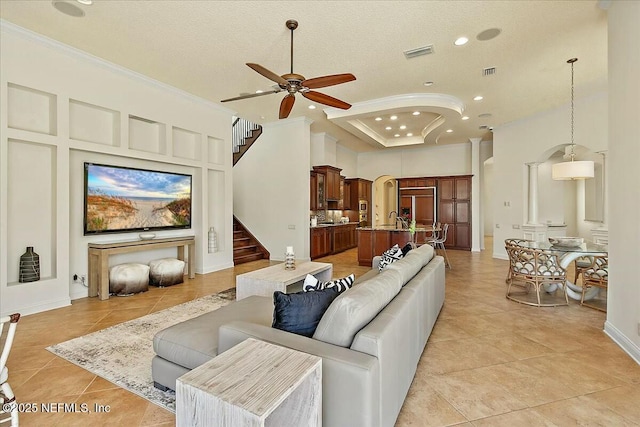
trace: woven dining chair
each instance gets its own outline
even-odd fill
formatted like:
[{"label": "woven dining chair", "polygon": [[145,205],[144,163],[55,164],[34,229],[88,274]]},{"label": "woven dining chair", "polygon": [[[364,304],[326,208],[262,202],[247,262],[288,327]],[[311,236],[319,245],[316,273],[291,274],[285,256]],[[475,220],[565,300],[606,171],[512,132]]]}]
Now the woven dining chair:
[{"label": "woven dining chair", "polygon": [[0,417],[9,413],[9,417],[0,419],[0,424],[10,422],[10,426],[14,427],[19,425],[18,408],[14,394],[8,382],[8,369],[6,366],[7,361],[13,342],[18,322],[21,314],[18,313],[0,318],[0,337],[2,334],[5,324],[9,324],[6,336],[0,356]]},{"label": "woven dining chair", "polygon": [[579,304],[598,310],[606,312],[606,298],[604,306],[595,304],[596,298],[585,301],[585,296],[589,289],[596,287],[605,290],[605,296],[608,289],[608,256],[602,256],[596,256],[592,257],[592,261],[590,266],[582,270],[583,283],[582,284],[581,303]]}]

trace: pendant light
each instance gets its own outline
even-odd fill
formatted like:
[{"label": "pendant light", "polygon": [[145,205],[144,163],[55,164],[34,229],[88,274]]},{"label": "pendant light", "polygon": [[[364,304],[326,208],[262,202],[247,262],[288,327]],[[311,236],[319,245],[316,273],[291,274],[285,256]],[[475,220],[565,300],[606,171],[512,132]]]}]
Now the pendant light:
[{"label": "pendant light", "polygon": [[590,178],[594,177],[594,161],[575,161],[574,124],[574,64],[579,59],[573,58],[566,61],[571,65],[571,134],[570,157],[570,161],[557,163],[552,165],[552,180],[574,180]]}]

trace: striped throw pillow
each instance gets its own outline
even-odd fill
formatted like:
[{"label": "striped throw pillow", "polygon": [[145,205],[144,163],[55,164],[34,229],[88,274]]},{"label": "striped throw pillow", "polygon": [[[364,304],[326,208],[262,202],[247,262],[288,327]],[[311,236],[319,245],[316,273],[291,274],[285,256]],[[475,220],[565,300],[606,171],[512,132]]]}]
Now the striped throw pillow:
[{"label": "striped throw pillow", "polygon": [[350,274],[349,276],[331,281],[326,282],[320,281],[315,277],[308,274],[305,278],[303,286],[303,289],[305,292],[323,290],[329,288],[335,288],[340,293],[352,287],[355,280],[355,274]]},{"label": "striped throw pillow", "polygon": [[391,248],[384,252],[383,253],[379,264],[378,266],[380,272],[388,265],[402,258],[403,254],[402,250],[397,243]]}]

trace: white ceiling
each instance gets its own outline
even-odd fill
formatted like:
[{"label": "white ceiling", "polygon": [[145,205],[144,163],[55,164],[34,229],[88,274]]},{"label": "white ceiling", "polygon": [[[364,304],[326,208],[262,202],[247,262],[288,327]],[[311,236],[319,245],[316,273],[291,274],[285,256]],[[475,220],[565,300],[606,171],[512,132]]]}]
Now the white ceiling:
[{"label": "white ceiling", "polygon": [[[300,24],[294,35],[294,71],[309,78],[330,74],[353,72],[356,81],[317,90],[355,105],[350,111],[360,111],[357,120],[388,139],[403,131],[418,135],[440,112],[425,105],[425,99],[442,95],[459,103],[461,113],[451,109],[444,123],[427,138],[427,143],[465,143],[470,138],[491,139],[490,131],[478,129],[482,125],[495,127],[568,102],[570,95],[570,67],[565,61],[573,56],[580,59],[575,65],[576,98],[607,88],[607,42],[606,13],[594,1],[294,1],[131,1],[97,0],[90,7],[68,0],[86,13],[82,18],[68,16],[55,9],[50,1],[0,0],[1,18],[214,102],[246,93],[270,89],[273,83],[244,65],[248,62],[257,63],[280,75],[290,72],[290,34],[284,22],[295,18]],[[345,123],[354,117],[328,121],[323,104],[313,111],[307,108],[312,102],[298,95],[290,117],[306,116],[313,120],[312,131],[330,133],[341,144],[355,151],[379,150],[382,146]],[[222,104],[243,117],[262,123],[276,121],[282,93]],[[433,44],[435,53],[406,60],[403,51]],[[502,34],[490,41],[478,41],[475,35],[489,28],[500,28]],[[408,129],[395,131],[400,122],[387,120],[396,108]],[[382,105],[381,98],[403,99],[402,108]],[[483,78],[482,68],[497,67],[497,74]],[[460,48],[452,44],[461,35],[471,40]],[[471,99],[478,94],[485,98],[478,103]],[[409,115],[407,111],[422,111],[420,116]],[[391,136],[383,127],[394,126]],[[408,99],[418,99],[414,109]],[[424,81],[434,81],[434,85],[426,87]],[[470,117],[466,122],[459,119],[462,115]],[[491,117],[477,117],[488,112]]]}]

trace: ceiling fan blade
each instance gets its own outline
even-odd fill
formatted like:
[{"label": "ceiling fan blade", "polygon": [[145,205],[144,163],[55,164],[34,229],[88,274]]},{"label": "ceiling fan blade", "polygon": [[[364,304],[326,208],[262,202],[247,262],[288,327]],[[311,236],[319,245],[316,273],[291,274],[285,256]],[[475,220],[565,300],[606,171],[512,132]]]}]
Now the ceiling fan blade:
[{"label": "ceiling fan blade", "polygon": [[344,83],[356,80],[356,77],[352,74],[347,73],[341,74],[330,75],[304,80],[301,85],[310,89],[315,89],[335,85]]},{"label": "ceiling fan blade", "polygon": [[282,86],[287,86],[288,81],[273,72],[258,64],[252,63],[245,64],[255,71],[267,78],[277,83]]},{"label": "ceiling fan blade", "polygon": [[295,102],[295,96],[292,94],[287,94],[283,99],[280,105],[279,115],[279,119],[284,119],[288,117],[292,109]]},{"label": "ceiling fan blade", "polygon": [[330,106],[342,109],[349,109],[352,105],[338,99],[322,93],[314,91],[307,91],[305,92],[301,92],[304,97],[313,101],[324,104]]},{"label": "ceiling fan blade", "polygon": [[242,95],[237,97],[222,100],[222,101],[219,102],[226,102],[239,100],[257,97],[271,94],[281,92],[281,90],[269,90],[271,91],[267,91],[258,93]]}]

